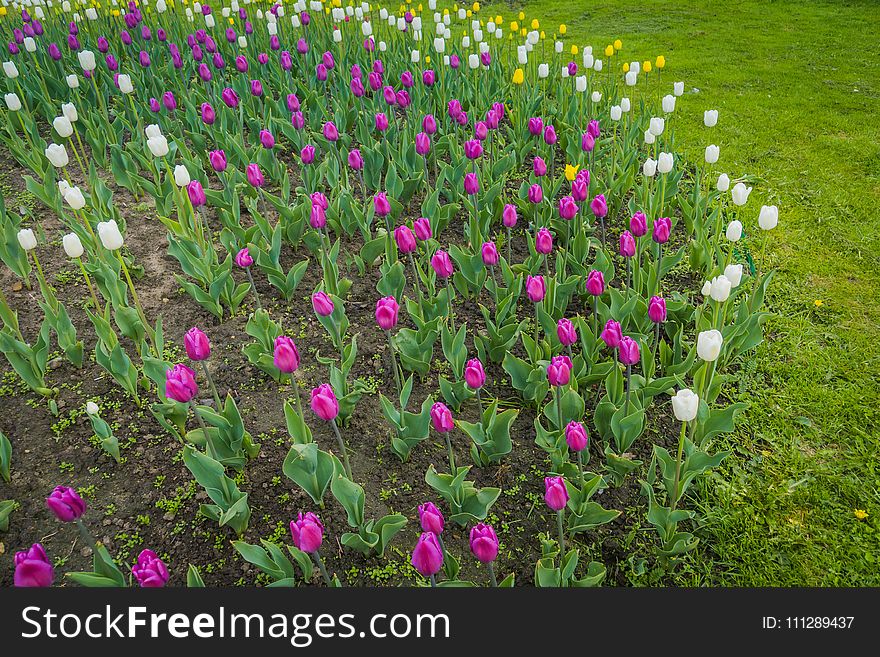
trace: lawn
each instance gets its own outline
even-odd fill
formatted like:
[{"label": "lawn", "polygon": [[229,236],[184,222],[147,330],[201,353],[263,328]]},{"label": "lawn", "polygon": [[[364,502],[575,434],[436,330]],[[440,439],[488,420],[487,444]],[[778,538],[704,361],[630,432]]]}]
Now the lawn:
[{"label": "lawn", "polygon": [[[880,469],[880,369],[880,240],[876,210],[880,202],[880,34],[875,2],[663,2],[648,0],[638,3],[595,1],[572,12],[573,2],[500,3],[486,8],[510,20],[519,9],[540,17],[548,39],[561,23],[567,24],[566,42],[592,46],[598,51],[615,39],[623,40],[623,61],[652,59],[663,53],[669,82],[683,80],[688,88],[682,103],[700,110],[684,112],[675,128],[697,162],[701,143],[721,146],[720,169],[753,177],[756,214],[762,202],[780,207],[780,226],[766,252],[777,272],[770,293],[771,317],[765,342],[741,368],[738,394],[751,404],[729,446],[738,458],[728,459],[703,489],[703,545],[676,578],[683,585],[726,585],[859,586],[880,584]],[[701,124],[702,109],[719,109],[719,124],[710,132]],[[867,511],[866,519],[857,519],[855,509]]]}]

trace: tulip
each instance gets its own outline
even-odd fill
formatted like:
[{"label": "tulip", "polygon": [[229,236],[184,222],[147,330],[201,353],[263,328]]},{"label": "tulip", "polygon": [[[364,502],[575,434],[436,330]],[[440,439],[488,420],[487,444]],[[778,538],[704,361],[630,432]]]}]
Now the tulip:
[{"label": "tulip", "polygon": [[481,142],[475,139],[465,142],[464,147],[464,151],[465,155],[468,159],[473,160],[480,158],[483,153],[483,148]]},{"label": "tulip", "polygon": [[221,94],[221,98],[226,106],[233,109],[238,108],[240,100],[238,94],[231,88],[227,87],[222,90]]},{"label": "tulip", "polygon": [[84,252],[83,246],[78,236],[74,233],[65,234],[62,240],[64,250],[67,256],[71,258],[80,258]]},{"label": "tulip", "polygon": [[551,233],[546,227],[542,227],[538,232],[535,239],[535,248],[537,252],[546,256],[553,251],[553,239]]},{"label": "tulip", "polygon": [[726,266],[724,272],[724,276],[729,280],[732,287],[735,288],[740,285],[743,273],[743,264],[732,264]]},{"label": "tulip", "polygon": [[332,300],[324,291],[313,293],[312,300],[313,309],[318,316],[329,317],[334,311],[334,305]]},{"label": "tulip", "polygon": [[427,114],[423,119],[422,124],[422,128],[427,134],[431,135],[437,133],[437,125],[435,117],[431,114]]},{"label": "tulip", "polygon": [[632,217],[630,221],[630,232],[636,237],[643,237],[647,232],[647,225],[646,218],[643,212],[637,211]]},{"label": "tulip", "polygon": [[728,175],[724,173],[720,174],[716,183],[716,189],[721,192],[727,192],[730,187],[730,179]]},{"label": "tulip", "polygon": [[400,251],[405,254],[414,251],[417,247],[416,239],[413,233],[407,225],[401,225],[396,228],[394,232],[395,241]]},{"label": "tulip", "polygon": [[423,217],[418,219],[414,223],[414,231],[418,240],[425,241],[432,237],[432,228],[429,219]]},{"label": "tulip", "polygon": [[596,217],[602,219],[608,214],[608,208],[606,200],[603,194],[599,194],[590,203],[591,210]]},{"label": "tulip", "polygon": [[442,533],[444,529],[445,523],[443,516],[439,509],[431,502],[427,502],[418,506],[419,521],[423,532],[431,532],[439,537]]},{"label": "tulip", "polygon": [[105,249],[112,251],[116,251],[122,247],[124,242],[116,221],[112,219],[106,222],[98,222],[97,227],[98,235]]},{"label": "tulip", "polygon": [[223,150],[209,151],[209,161],[212,167],[217,173],[221,173],[227,169],[227,161],[225,153]]},{"label": "tulip", "polygon": [[184,165],[176,165],[173,171],[173,175],[175,183],[178,187],[186,187],[191,181],[190,174]]},{"label": "tulip", "polygon": [[649,300],[648,315],[650,320],[655,323],[661,323],[667,320],[667,310],[665,301],[662,297],[654,296]]},{"label": "tulip", "polygon": [[13,582],[15,587],[23,588],[30,587],[50,587],[54,579],[54,569],[42,545],[36,542],[26,551],[17,552],[14,556],[14,573]]},{"label": "tulip", "polygon": [[66,167],[69,162],[69,157],[65,147],[63,144],[50,144],[44,151],[45,156],[54,167],[59,168]]},{"label": "tulip", "polygon": [[374,195],[373,200],[375,213],[377,216],[386,217],[390,214],[391,210],[390,202],[388,200],[385,192],[380,192]]},{"label": "tulip", "polygon": [[586,289],[588,293],[595,297],[597,297],[604,293],[605,285],[604,274],[598,270],[591,270],[587,278]]},{"label": "tulip", "polygon": [[672,170],[674,162],[674,156],[670,153],[662,152],[658,154],[657,165],[657,169],[659,173],[664,174],[668,173]]},{"label": "tulip", "polygon": [[300,362],[300,356],[295,343],[290,337],[283,335],[276,337],[274,342],[273,361],[274,366],[281,372],[287,374],[291,374],[299,368]]},{"label": "tulip", "polygon": [[431,145],[430,138],[426,132],[419,132],[415,138],[415,145],[417,154],[424,157],[429,153]]},{"label": "tulip", "polygon": [[747,187],[743,182],[738,182],[733,188],[731,192],[732,199],[735,205],[740,206],[740,207],[745,205],[752,190],[752,187]]},{"label": "tulip", "polygon": [[498,264],[500,258],[495,242],[484,242],[481,248],[481,254],[484,265],[488,267],[493,267]]},{"label": "tulip", "polygon": [[483,366],[480,360],[475,358],[468,361],[466,364],[464,372],[465,383],[472,389],[477,390],[479,396],[479,389],[485,384],[486,376]]},{"label": "tulip", "polygon": [[737,220],[733,220],[727,226],[725,234],[727,239],[732,242],[736,242],[741,238],[743,230],[743,226],[741,222]]},{"label": "tulip", "polygon": [[311,391],[311,407],[313,412],[321,419],[328,422],[333,422],[338,415],[339,411],[339,405],[333,389],[327,384],[322,384]]},{"label": "tulip", "polygon": [[379,299],[376,304],[375,315],[376,322],[383,331],[389,331],[395,327],[398,321],[399,305],[393,295]]},{"label": "tulip", "polygon": [[761,207],[758,220],[759,227],[763,230],[768,231],[774,229],[778,224],[778,207],[775,205],[767,206],[765,205]]},{"label": "tulip", "polygon": [[338,129],[332,121],[329,121],[324,124],[323,129],[323,134],[324,138],[331,142],[336,142],[339,138]]},{"label": "tulip", "polygon": [[540,303],[544,298],[546,294],[546,286],[544,277],[540,275],[533,276],[529,275],[526,282],[526,289],[529,299],[534,303]]},{"label": "tulip", "polygon": [[78,521],[85,512],[87,506],[78,493],[72,488],[61,486],[57,486],[52,492],[46,500],[46,505],[59,521],[64,522],[69,522]]},{"label": "tulip", "polygon": [[557,336],[560,342],[564,346],[569,347],[577,342],[578,339],[577,332],[573,323],[568,318],[561,318],[557,324]]},{"label": "tulip", "polygon": [[638,343],[628,336],[624,336],[620,341],[618,348],[620,362],[626,365],[632,365],[638,363],[640,359],[640,353]]},{"label": "tulip", "polygon": [[63,193],[63,198],[73,210],[81,210],[85,205],[85,199],[83,193],[78,187],[74,186]]},{"label": "tulip", "polygon": [[195,380],[195,372],[183,364],[178,364],[166,371],[166,396],[180,403],[189,403],[198,392],[198,387]]},{"label": "tulip", "polygon": [[448,279],[453,273],[453,265],[448,253],[441,249],[438,249],[433,256],[431,260],[431,265],[437,276],[442,279]]},{"label": "tulip", "polygon": [[17,240],[22,249],[26,251],[30,251],[37,247],[37,242],[36,237],[32,229],[20,229],[17,234]]},{"label": "tulip", "polygon": [[22,103],[19,97],[14,93],[6,93],[4,98],[7,108],[11,111],[19,111],[22,107]]},{"label": "tulip", "polygon": [[188,358],[193,361],[204,361],[210,357],[211,349],[210,342],[206,334],[197,327],[193,327],[186,332],[184,338],[185,348]]},{"label": "tulip", "polygon": [[143,550],[138,556],[136,565],[132,566],[132,572],[139,584],[141,588],[159,588],[165,586],[169,579],[169,574],[167,568],[162,560],[151,550]]},{"label": "tulip", "polygon": [[626,258],[632,258],[635,254],[636,250],[634,237],[627,229],[621,233],[619,240],[619,249],[622,256]]},{"label": "tulip", "polygon": [[713,127],[717,124],[718,118],[718,110],[705,110],[704,113],[704,125],[707,127]]},{"label": "tulip", "polygon": [[213,125],[216,119],[216,115],[215,111],[212,106],[208,103],[203,103],[201,107],[201,119],[205,125]]},{"label": "tulip", "polygon": [[159,134],[151,137],[147,140],[147,146],[149,150],[154,157],[163,157],[169,153],[170,148],[167,139],[164,135]]},{"label": "tulip", "polygon": [[554,126],[550,125],[547,125],[544,130],[543,136],[545,143],[552,146],[557,142],[557,137]]},{"label": "tulip", "polygon": [[[470,549],[479,562],[486,564],[491,564],[497,557],[499,549],[499,543],[495,530],[489,525],[481,522],[472,528],[470,532],[469,539]],[[492,577],[494,587],[494,575],[490,569],[491,579]]]},{"label": "tulip", "polygon": [[545,161],[540,157],[536,156],[533,161],[533,171],[535,176],[540,177],[546,175],[547,171],[547,167]]},{"label": "tulip", "polygon": [[275,145],[275,140],[273,135],[268,130],[262,129],[259,134],[259,140],[261,144],[264,149],[272,149]]},{"label": "tulip", "polygon": [[604,329],[600,335],[600,340],[601,338],[608,348],[616,349],[622,341],[622,331],[619,323],[614,320],[610,319],[606,323]]},{"label": "tulip", "polygon": [[671,221],[667,216],[656,219],[653,225],[652,236],[653,241],[659,244],[663,244],[668,241],[671,230]]},{"label": "tulip", "polygon": [[567,385],[570,380],[571,371],[573,367],[571,359],[567,356],[554,356],[547,368],[548,381],[551,386],[560,387]]},{"label": "tulip", "polygon": [[575,421],[570,421],[565,428],[565,436],[566,442],[569,448],[578,453],[586,449],[588,442],[588,436],[586,428],[579,422]]},{"label": "tulip", "polygon": [[670,113],[674,112],[676,103],[676,97],[672,95],[667,95],[662,98],[661,103],[662,110],[666,113]]},{"label": "tulip", "polygon": [[445,434],[451,431],[454,427],[454,421],[451,412],[447,406],[441,402],[435,402],[432,407],[430,413],[432,424],[434,428],[437,432]]},{"label": "tulip", "polygon": [[359,149],[352,149],[348,155],[348,163],[349,167],[356,171],[361,171],[364,166],[364,160],[362,155]]},{"label": "tulip", "polygon": [[296,521],[291,521],[289,525],[294,545],[300,550],[309,554],[317,553],[322,543],[324,531],[324,527],[317,515],[311,512],[304,514],[300,512]]},{"label": "tulip", "polygon": [[443,553],[435,534],[430,532],[423,532],[420,537],[412,553],[411,564],[423,577],[429,578],[434,586],[434,576],[440,571],[443,561]]},{"label": "tulip", "polygon": [[545,477],[545,494],[544,499],[549,508],[558,512],[562,511],[565,507],[569,499],[569,495],[563,477]]},{"label": "tulip", "polygon": [[531,203],[536,205],[541,203],[543,200],[543,190],[541,186],[537,183],[530,186],[528,192],[528,199]]},{"label": "tulip", "polygon": [[256,188],[261,188],[265,183],[265,178],[258,164],[254,163],[249,163],[246,168],[246,176],[249,183]]},{"label": "tulip", "polygon": [[502,216],[502,222],[505,227],[510,228],[514,227],[517,222],[517,216],[516,207],[511,204],[506,204],[503,209]]},{"label": "tulip", "polygon": [[676,419],[682,422],[689,422],[694,420],[697,416],[699,408],[699,398],[694,392],[689,389],[678,390],[671,400],[674,413]]},{"label": "tulip", "polygon": [[643,175],[651,179],[657,172],[658,164],[657,160],[651,159],[653,158],[648,158],[644,163],[642,169]]},{"label": "tulip", "polygon": [[714,362],[719,357],[723,342],[723,336],[716,328],[711,330],[703,331],[698,334],[697,345],[697,354],[703,360],[709,362]]},{"label": "tulip", "polygon": [[713,164],[717,162],[720,154],[720,150],[718,146],[714,145],[708,145],[705,150],[705,161],[709,164]]}]

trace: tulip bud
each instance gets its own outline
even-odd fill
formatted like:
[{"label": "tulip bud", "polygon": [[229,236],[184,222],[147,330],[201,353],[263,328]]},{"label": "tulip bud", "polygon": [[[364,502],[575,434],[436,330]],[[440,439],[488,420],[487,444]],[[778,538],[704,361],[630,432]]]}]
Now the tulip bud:
[{"label": "tulip bud", "polygon": [[576,452],[580,452],[587,448],[588,440],[588,435],[585,427],[580,422],[572,421],[565,428],[565,434],[566,442],[569,448]]},{"label": "tulip bud", "polygon": [[389,331],[395,327],[398,321],[399,305],[393,296],[388,296],[378,300],[376,304],[375,315],[376,322],[382,330]]},{"label": "tulip bud", "polygon": [[654,323],[661,323],[667,320],[667,310],[665,301],[662,297],[654,296],[649,300],[648,315],[650,320]]},{"label": "tulip bud", "polygon": [[497,557],[499,549],[499,542],[495,531],[490,525],[480,522],[470,530],[469,541],[470,548],[477,560],[484,564],[493,562]]},{"label": "tulip bud", "polygon": [[673,90],[674,96],[678,97],[684,94],[684,82],[675,82],[673,86]]},{"label": "tulip bud", "polygon": [[237,266],[244,269],[252,266],[254,262],[252,258],[249,253],[249,249],[246,247],[238,251],[234,259]]},{"label": "tulip bud", "polygon": [[86,405],[86,411],[88,415],[93,416],[97,416],[100,411],[98,404],[92,401],[88,401]]},{"label": "tulip bud", "polygon": [[287,374],[291,374],[299,368],[300,362],[300,356],[297,348],[293,340],[287,336],[281,335],[276,338],[274,342],[273,359],[274,366],[281,372]]},{"label": "tulip bud", "polygon": [[175,401],[182,403],[188,403],[198,392],[198,387],[195,380],[195,372],[183,364],[177,364],[166,371],[166,386],[165,395]]},{"label": "tulip bud", "polygon": [[439,536],[443,531],[445,523],[443,516],[439,509],[431,502],[427,502],[418,506],[418,512],[420,524],[423,531],[432,533]]},{"label": "tulip bud", "polygon": [[26,251],[30,251],[37,247],[37,241],[34,233],[32,229],[20,229],[17,234],[17,240],[22,249]]},{"label": "tulip bud", "polygon": [[545,501],[549,508],[555,511],[560,511],[564,509],[569,499],[569,495],[563,477],[545,477]]},{"label": "tulip bud", "polygon": [[658,154],[658,161],[657,168],[659,173],[664,174],[668,173],[672,170],[674,161],[673,155],[670,153],[666,153],[662,152]]},{"label": "tulip bud", "polygon": [[193,327],[186,332],[184,339],[184,343],[186,352],[189,359],[193,361],[202,361],[210,358],[211,349],[210,342],[206,334],[197,327]]},{"label": "tulip bud", "polygon": [[553,248],[553,239],[551,233],[546,227],[542,227],[538,232],[535,239],[535,247],[537,252],[546,255],[552,252]]},{"label": "tulip bud", "polygon": [[662,98],[661,105],[663,112],[668,113],[674,112],[675,108],[676,101],[676,97],[672,95],[667,95]]},{"label": "tulip bud", "polygon": [[730,282],[732,288],[735,288],[739,286],[741,282],[743,274],[743,264],[732,264],[725,266],[724,275]]},{"label": "tulip bud", "polygon": [[191,181],[190,175],[188,171],[185,166],[181,165],[176,165],[173,171],[173,175],[175,183],[179,187],[184,187],[188,185]]},{"label": "tulip bud", "polygon": [[564,346],[569,346],[576,343],[578,339],[577,333],[574,325],[568,318],[561,318],[557,324],[557,336],[560,342]]},{"label": "tulip bud", "polygon": [[123,246],[123,238],[115,220],[111,220],[104,222],[98,222],[97,227],[98,235],[105,249],[112,251],[117,250]]},{"label": "tulip bud", "polygon": [[697,354],[703,360],[709,362],[715,361],[719,357],[723,342],[723,336],[718,330],[713,329],[699,333],[697,341]]},{"label": "tulip bud", "polygon": [[324,291],[313,293],[312,300],[313,310],[320,316],[327,317],[333,314],[335,308],[332,299]]},{"label": "tulip bud", "polygon": [[718,118],[718,110],[706,110],[704,113],[704,125],[707,127],[713,127],[717,124]]},{"label": "tulip bud", "polygon": [[711,298],[717,302],[721,303],[727,300],[729,297],[732,285],[728,278],[722,274],[713,278],[711,282],[710,290],[709,294]]},{"label": "tulip bud", "polygon": [[601,296],[603,294],[605,287],[605,282],[603,273],[598,270],[591,270],[588,276],[586,284],[586,289],[589,294],[595,297]]},{"label": "tulip bud", "polygon": [[671,400],[674,413],[676,419],[682,422],[689,422],[694,420],[697,416],[699,408],[699,398],[694,392],[689,389],[678,390]]},{"label": "tulip bud", "polygon": [[671,219],[667,217],[662,217],[655,220],[653,227],[652,236],[653,241],[659,244],[663,244],[668,241],[671,231]]},{"label": "tulip bud", "polygon": [[552,386],[559,387],[567,385],[570,381],[571,371],[573,367],[571,359],[567,356],[554,356],[551,360],[547,368],[548,383]]},{"label": "tulip bud", "polygon": [[132,572],[139,584],[141,588],[160,588],[164,586],[169,579],[169,574],[166,566],[162,560],[151,550],[144,550],[139,554],[136,565],[132,566]]},{"label": "tulip bud", "polygon": [[760,211],[758,221],[759,226],[762,230],[769,231],[776,227],[778,223],[778,207],[775,205],[768,206],[764,205]]},{"label": "tulip bud", "polygon": [[56,144],[52,143],[44,151],[45,156],[54,167],[59,168],[66,167],[69,162],[69,156],[64,145],[62,144]]},{"label": "tulip bud", "polygon": [[542,275],[533,276],[529,275],[526,281],[526,289],[529,299],[534,303],[538,303],[542,301],[546,294],[546,286],[544,278]]},{"label": "tulip bud", "polygon": [[623,338],[620,324],[614,320],[609,319],[606,323],[604,328],[600,335],[600,339],[605,342],[606,346],[613,349],[619,346]]},{"label": "tulip bud", "polygon": [[317,552],[322,543],[324,531],[324,527],[316,514],[309,512],[305,514],[299,512],[297,521],[291,521],[289,525],[294,545],[303,552],[310,554]]},{"label": "tulip bud", "polygon": [[485,372],[482,364],[479,359],[471,359],[466,364],[464,372],[465,383],[472,389],[477,390],[485,384],[486,378]]},{"label": "tulip bud", "polygon": [[432,237],[432,228],[429,219],[423,217],[418,219],[414,223],[414,231],[418,240],[425,241]]},{"label": "tulip bud", "polygon": [[13,582],[15,587],[21,588],[38,587],[50,587],[54,579],[54,569],[42,545],[36,542],[26,551],[17,552],[14,556],[14,564],[15,568]]},{"label": "tulip bud", "polygon": [[630,258],[634,256],[636,251],[635,241],[633,236],[627,229],[621,233],[619,240],[619,250],[621,255],[626,258]]},{"label": "tulip bud", "polygon": [[436,535],[430,532],[423,532],[420,537],[412,553],[411,562],[412,566],[424,577],[431,577],[440,571],[443,561],[443,552],[439,545]]},{"label": "tulip bud", "polygon": [[637,364],[640,359],[640,350],[637,342],[628,336],[624,336],[620,341],[618,348],[618,356],[621,363],[625,365],[630,365]]},{"label": "tulip bud", "polygon": [[709,164],[713,164],[717,162],[720,154],[720,150],[718,146],[714,145],[708,145],[705,150],[705,161]]},{"label": "tulip bud", "polygon": [[608,208],[606,200],[603,194],[600,194],[593,199],[590,206],[593,213],[597,218],[604,218],[608,212]]},{"label": "tulip bud", "polygon": [[732,200],[734,204],[741,207],[745,205],[752,190],[752,187],[747,187],[743,182],[738,182],[731,191]]},{"label": "tulip bud", "polygon": [[57,486],[52,492],[46,500],[46,505],[56,518],[62,522],[71,522],[77,520],[85,513],[87,506],[78,493],[72,488],[61,486]]},{"label": "tulip bud", "polygon": [[67,256],[71,258],[79,258],[84,254],[84,249],[79,237],[74,233],[69,233],[63,237],[62,242],[64,250]]},{"label": "tulip bud", "polygon": [[334,392],[330,385],[326,384],[322,384],[311,391],[311,407],[314,413],[321,419],[329,422],[335,420],[339,412],[339,405]]},{"label": "tulip bud", "polygon": [[451,259],[446,251],[438,249],[433,256],[431,260],[431,265],[437,276],[442,279],[448,279],[453,273],[453,267]]}]

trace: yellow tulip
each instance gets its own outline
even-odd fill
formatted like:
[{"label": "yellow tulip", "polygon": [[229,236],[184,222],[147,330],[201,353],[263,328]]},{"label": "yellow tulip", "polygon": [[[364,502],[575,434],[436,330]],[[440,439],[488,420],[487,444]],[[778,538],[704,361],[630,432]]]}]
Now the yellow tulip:
[{"label": "yellow tulip", "polygon": [[613,44],[616,51],[622,49],[622,42],[620,39],[616,39]]},{"label": "yellow tulip", "polygon": [[467,18],[471,18],[472,16],[473,15],[471,10],[467,10],[466,13]]},{"label": "yellow tulip", "polygon": [[474,2],[472,6],[473,13],[474,12],[479,12],[480,8],[480,6],[479,2]]},{"label": "yellow tulip", "polygon": [[531,27],[533,30],[537,30],[539,27],[539,22],[537,19],[533,19],[531,22]]},{"label": "yellow tulip", "polygon": [[519,25],[517,21],[513,21],[510,25],[510,31],[515,32],[519,30]]},{"label": "yellow tulip", "polygon": [[525,15],[524,12],[520,11],[518,15],[519,20],[522,21],[525,19]]},{"label": "yellow tulip", "polygon": [[426,55],[425,59],[425,63],[429,65],[431,63],[431,59],[430,55]]},{"label": "yellow tulip", "polygon": [[513,74],[512,83],[519,85],[523,84],[524,80],[524,72],[522,68],[517,68]]},{"label": "yellow tulip", "polygon": [[604,53],[606,57],[610,57],[614,55],[614,49],[613,45],[610,44],[605,48]]},{"label": "yellow tulip", "polygon": [[624,73],[626,73],[628,72],[630,68],[629,63],[624,62],[622,68]]},{"label": "yellow tulip", "polygon": [[423,10],[423,5],[420,3],[417,7],[417,11],[420,12],[424,11]]},{"label": "yellow tulip", "polygon": [[574,45],[572,45],[570,51],[572,55],[577,55],[579,51],[578,46]]},{"label": "yellow tulip", "polygon": [[495,23],[498,25],[502,25],[504,21],[501,15],[497,15],[495,18]]},{"label": "yellow tulip", "polygon": [[229,16],[228,21],[230,25],[234,25],[235,23],[234,19],[231,16],[230,18]]},{"label": "yellow tulip", "polygon": [[520,31],[521,36],[524,37],[527,35],[527,30],[524,26]]},{"label": "yellow tulip", "polygon": [[542,30],[539,35],[541,40],[544,40],[545,38],[545,32]]},{"label": "yellow tulip", "polygon": [[459,8],[457,4],[454,4],[453,6],[453,10],[457,12]]},{"label": "yellow tulip", "polygon": [[567,31],[567,27],[564,23],[559,26],[559,34],[561,35],[565,35]]},{"label": "yellow tulip", "polygon": [[565,176],[568,181],[574,181],[577,175],[578,170],[580,165],[573,166],[569,164],[565,164]]},{"label": "yellow tulip", "polygon": [[657,56],[655,63],[656,67],[656,68],[661,69],[665,67],[665,62],[666,64],[665,57],[662,55]]},{"label": "yellow tulip", "polygon": [[120,14],[119,10],[114,9],[112,12],[111,12],[114,17],[118,17]]},{"label": "yellow tulip", "polygon": [[5,6],[0,6],[0,17],[3,17],[7,15],[7,10]]},{"label": "yellow tulip", "polygon": [[444,8],[444,12],[443,10],[444,15],[449,15],[449,13],[450,13],[448,8]]},{"label": "yellow tulip", "polygon": [[646,60],[643,64],[643,68],[646,73],[650,72],[652,68],[652,66],[650,60]]}]

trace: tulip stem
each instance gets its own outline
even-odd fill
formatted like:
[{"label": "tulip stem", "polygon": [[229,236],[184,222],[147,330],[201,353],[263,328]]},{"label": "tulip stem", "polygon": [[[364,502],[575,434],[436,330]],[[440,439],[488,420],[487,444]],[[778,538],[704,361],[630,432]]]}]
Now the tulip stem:
[{"label": "tulip stem", "polygon": [[245,267],[245,271],[251,285],[251,288],[254,294],[258,309],[262,309],[261,301],[260,296],[257,290],[249,267]]},{"label": "tulip stem", "polygon": [[198,412],[196,403],[191,399],[189,403],[194,415],[198,422],[200,426],[200,428],[206,431],[206,426],[203,420]]},{"label": "tulip stem", "polygon": [[213,396],[216,404],[216,408],[219,413],[222,407],[221,401],[216,387],[212,377],[208,368],[206,360],[200,361],[206,378],[212,391]]},{"label": "tulip stem", "polygon": [[497,584],[496,577],[494,571],[493,562],[489,561],[487,565],[488,569],[491,587],[497,588]]},{"label": "tulip stem", "polygon": [[564,423],[562,405],[562,394],[561,390],[562,386],[555,386],[556,390],[556,397],[558,420],[558,424],[560,431],[564,431]]},{"label": "tulip stem", "polygon": [[343,459],[344,470],[348,479],[352,481],[351,469],[349,459],[342,436],[334,418],[329,421],[334,430]]},{"label": "tulip stem", "polygon": [[94,552],[96,548],[96,542],[93,536],[81,518],[77,518],[75,522],[81,535],[86,542]]},{"label": "tulip stem", "polygon": [[296,401],[298,411],[300,416],[304,422],[304,417],[302,409],[300,397],[299,382],[296,377],[291,376],[292,380],[294,384],[294,393]]},{"label": "tulip stem", "polygon": [[564,526],[564,508],[557,511],[557,525],[559,542],[560,552],[560,561],[564,555],[565,549]]},{"label": "tulip stem", "polygon": [[450,287],[450,282],[448,277],[446,280],[446,290],[447,296],[449,317],[453,333],[456,333],[454,315],[452,305],[452,299]]},{"label": "tulip stem", "polygon": [[584,477],[583,468],[583,462],[582,451],[578,451],[576,452],[578,467],[579,481],[582,492],[583,490],[585,481]]},{"label": "tulip stem", "polygon": [[512,232],[510,227],[507,227],[507,256],[508,264],[510,264],[512,257],[511,250]]},{"label": "tulip stem", "polygon": [[318,551],[316,550],[311,554],[314,560],[318,567],[325,582],[328,587],[332,587],[332,581],[326,569],[322,559]]},{"label": "tulip stem", "polygon": [[411,251],[408,256],[413,273],[417,295],[418,304],[421,318],[424,322],[424,311],[422,305],[422,294],[419,274]]},{"label": "tulip stem", "polygon": [[625,416],[629,415],[630,404],[631,388],[631,383],[632,365],[628,362],[626,373],[626,393],[625,412]]},{"label": "tulip stem", "polygon": [[431,574],[429,578],[431,588],[436,588],[436,579],[434,574]]},{"label": "tulip stem", "polygon": [[100,315],[104,315],[104,311],[98,301],[97,296],[89,276],[85,268],[81,258],[76,258],[86,283],[90,291],[95,308]]},{"label": "tulip stem", "polygon": [[675,511],[679,497],[680,475],[685,436],[686,436],[687,422],[682,422],[682,425],[679,438],[676,466],[673,487],[673,498],[671,501],[671,508],[670,515]]},{"label": "tulip stem", "polygon": [[593,333],[598,341],[599,336],[598,329],[598,296],[594,296],[594,301],[593,324]]},{"label": "tulip stem", "polygon": [[444,436],[448,452],[449,463],[451,469],[451,473],[454,477],[457,473],[457,469],[455,464],[455,460],[450,437],[449,436],[449,431],[444,432]]},{"label": "tulip stem", "polygon": [[[402,390],[399,370],[398,369],[394,345],[390,331],[385,331],[388,341],[392,366],[394,373],[395,382],[397,391],[398,399],[400,399]],[[401,408],[401,412],[403,412],[404,408]]]},{"label": "tulip stem", "polygon": [[136,307],[148,337],[153,346],[153,350],[157,358],[161,358],[162,354],[156,353],[154,330],[147,320],[145,314],[138,298],[136,290],[129,272],[121,253],[121,248],[115,251],[130,290]]}]

